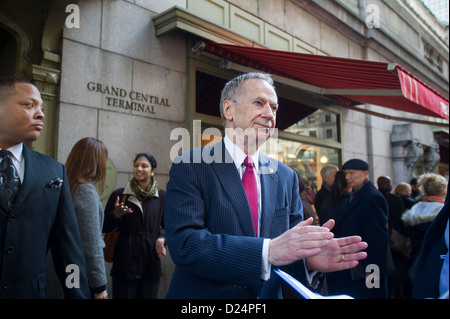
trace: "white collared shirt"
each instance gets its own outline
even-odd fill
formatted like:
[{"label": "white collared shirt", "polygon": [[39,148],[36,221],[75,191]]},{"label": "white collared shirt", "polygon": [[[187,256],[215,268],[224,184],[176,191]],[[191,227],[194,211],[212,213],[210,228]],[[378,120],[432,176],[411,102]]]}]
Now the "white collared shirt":
[{"label": "white collared shirt", "polygon": [[25,168],[25,161],[23,155],[23,143],[20,143],[7,149],[9,151],[12,153],[12,161],[18,172],[21,183],[23,183],[24,174]]},{"label": "white collared shirt", "polygon": [[[224,140],[226,149],[232,158],[240,176],[241,180],[242,180],[245,169],[244,161],[247,156],[238,146],[231,142],[231,141],[226,134]],[[253,162],[255,176],[257,184],[258,198],[258,233],[257,235],[259,238],[261,215],[261,183],[259,167],[259,150],[251,156],[250,156]]]},{"label": "white collared shirt", "polygon": [[[231,141],[227,135],[225,135],[224,140],[225,148],[232,158],[241,178],[242,179],[245,168],[243,164],[247,154],[241,149]],[[262,203],[261,196],[261,184],[259,164],[259,151],[255,153],[251,157],[254,164],[254,170],[257,183],[258,197],[258,238],[260,234],[261,216],[262,207],[261,204]],[[266,280],[270,279],[271,266],[268,261],[269,247],[270,239],[264,239],[262,254],[261,279]]]}]

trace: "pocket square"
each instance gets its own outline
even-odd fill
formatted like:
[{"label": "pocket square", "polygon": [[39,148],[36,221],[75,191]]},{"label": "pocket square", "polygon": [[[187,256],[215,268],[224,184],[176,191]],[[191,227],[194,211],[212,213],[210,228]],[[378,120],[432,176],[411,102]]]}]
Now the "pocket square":
[{"label": "pocket square", "polygon": [[50,179],[49,183],[47,183],[46,187],[54,189],[57,188],[61,188],[63,184],[63,180],[60,178],[56,178],[51,180]]}]

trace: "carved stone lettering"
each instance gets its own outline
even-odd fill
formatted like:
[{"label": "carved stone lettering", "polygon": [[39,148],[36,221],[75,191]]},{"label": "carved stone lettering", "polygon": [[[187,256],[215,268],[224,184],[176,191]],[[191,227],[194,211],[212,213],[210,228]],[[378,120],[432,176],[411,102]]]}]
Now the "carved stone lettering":
[{"label": "carved stone lettering", "polygon": [[122,88],[116,87],[94,82],[88,82],[87,87],[88,91],[103,94],[106,102],[106,106],[114,108],[119,108],[155,115],[159,107],[170,107],[169,98],[136,91],[128,91]]}]

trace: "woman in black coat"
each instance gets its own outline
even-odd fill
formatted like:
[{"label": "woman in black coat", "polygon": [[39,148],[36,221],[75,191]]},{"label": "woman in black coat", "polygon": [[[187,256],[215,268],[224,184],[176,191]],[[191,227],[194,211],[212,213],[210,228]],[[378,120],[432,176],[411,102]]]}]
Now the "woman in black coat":
[{"label": "woman in black coat", "polygon": [[159,285],[159,281],[162,274],[160,256],[166,254],[165,246],[163,218],[165,191],[159,188],[157,183],[153,176],[156,171],[156,160],[149,153],[141,153],[136,155],[134,162],[133,177],[126,187],[115,190],[111,195],[105,208],[105,219],[103,231],[106,233],[116,228],[121,232],[114,251],[113,266],[111,272],[113,280],[113,299],[156,299]]},{"label": "woman in black coat", "polygon": [[351,188],[348,187],[344,171],[341,170],[336,173],[335,178],[330,190],[330,197],[326,198],[323,203],[320,213],[322,217],[321,224],[325,223],[330,219],[335,220],[335,225],[332,231],[336,233],[339,230],[340,222],[343,216],[345,208],[350,199],[351,192]]}]

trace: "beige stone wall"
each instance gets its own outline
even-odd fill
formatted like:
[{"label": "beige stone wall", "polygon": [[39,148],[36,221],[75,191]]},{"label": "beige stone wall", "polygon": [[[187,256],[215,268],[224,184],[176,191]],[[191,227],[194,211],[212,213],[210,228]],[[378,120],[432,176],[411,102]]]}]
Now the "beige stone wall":
[{"label": "beige stone wall", "polygon": [[[79,29],[65,29],[63,33],[59,115],[58,146],[57,159],[64,163],[73,145],[80,139],[87,136],[94,136],[104,141],[108,148],[110,158],[117,170],[117,184],[115,188],[123,187],[132,177],[132,162],[136,153],[145,151],[154,155],[158,163],[156,178],[161,188],[166,188],[171,161],[169,156],[170,148],[177,141],[170,141],[170,133],[175,127],[185,127],[186,89],[186,46],[184,34],[169,34],[157,39],[152,23],[152,16],[174,5],[185,6],[185,1],[176,0],[156,1],[83,1],[79,2],[81,20]],[[164,298],[169,285],[174,266],[169,256],[163,259],[163,275],[161,279],[159,297]],[[121,100],[125,103],[139,102],[153,107],[153,113],[137,111],[116,106]],[[167,101],[170,106],[163,106],[153,103],[143,103],[136,93],[154,96]],[[101,85],[104,92],[107,86],[110,94],[88,89],[89,82]],[[112,94],[112,87],[126,92],[126,96]],[[109,281],[108,289],[111,297],[111,277]],[[109,276],[111,264],[107,264],[107,271]]]},{"label": "beige stone wall", "polygon": [[[146,151],[154,155],[159,163],[157,175],[163,188],[167,184],[170,165],[169,152],[172,144],[168,137],[173,128],[185,125],[186,83],[186,46],[184,36],[180,34],[166,35],[162,38],[156,38],[152,23],[153,10],[162,10],[172,5],[180,5],[184,1],[167,1],[163,7],[159,1],[139,1],[135,3],[124,1],[79,1],[81,22],[79,29],[65,29],[62,44],[63,57],[61,71],[59,129],[57,159],[64,162],[74,143],[84,136],[96,136],[105,142],[109,150],[110,157],[118,171],[118,187],[123,185],[129,178],[132,170],[132,161],[136,153]],[[140,103],[152,109],[146,112],[120,107],[133,102]],[[144,102],[141,97],[145,94],[158,98],[158,103]],[[162,100],[167,102],[171,106],[161,105]],[[113,88],[120,91],[114,95]]]}]

